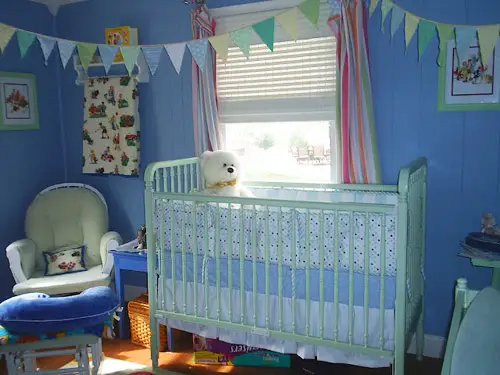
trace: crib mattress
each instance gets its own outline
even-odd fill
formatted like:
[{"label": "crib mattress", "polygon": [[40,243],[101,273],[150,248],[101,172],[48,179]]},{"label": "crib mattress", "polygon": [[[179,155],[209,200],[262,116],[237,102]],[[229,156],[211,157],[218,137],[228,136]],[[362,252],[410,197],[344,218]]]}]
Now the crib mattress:
[{"label": "crib mattress", "polygon": [[[164,310],[174,311],[173,302],[175,298],[175,312],[194,315],[196,303],[197,316],[204,317],[206,313],[210,318],[217,319],[217,310],[221,320],[238,323],[242,317],[245,323],[262,327],[266,326],[265,318],[266,304],[265,263],[256,261],[257,304],[254,310],[253,278],[252,274],[253,262],[247,260],[243,261],[243,310],[241,305],[240,272],[240,261],[221,258],[219,266],[220,298],[220,308],[217,302],[217,268],[215,259],[201,256],[196,257],[197,280],[194,284],[194,263],[192,254],[186,254],[183,261],[182,254],[176,253],[174,265],[176,282],[174,291],[172,280],[171,254],[166,250],[163,261],[169,266],[164,270],[167,277],[165,284],[160,286],[159,301],[164,297]],[[323,347],[317,347],[284,340],[277,340],[263,336],[174,320],[163,321],[169,326],[211,338],[217,338],[232,343],[259,347],[283,353],[296,353],[303,358],[317,358],[322,361],[346,363],[370,367],[384,367],[389,365],[388,360],[361,354]],[[368,279],[368,307],[366,311],[368,315],[368,327],[367,338],[369,347],[379,348],[381,328],[380,314],[383,314],[383,349],[392,350],[394,346],[394,307],[396,279],[390,276],[383,277],[370,275]],[[285,331],[292,332],[292,290],[295,290],[296,303],[295,312],[295,331],[300,334],[306,334],[306,305],[305,270],[297,270],[294,277],[290,266],[282,265],[283,280],[282,299],[283,303],[282,326]],[[352,343],[363,345],[365,336],[364,327],[364,275],[355,272],[353,287],[353,332]],[[348,342],[349,292],[349,273],[341,270],[338,274],[338,341]],[[324,270],[324,338],[334,339],[335,294],[333,270]],[[320,324],[319,271],[310,270],[310,313],[309,317],[310,335],[320,336]],[[269,304],[270,314],[269,329],[279,329],[278,265],[269,265]],[[208,280],[208,310],[205,309],[205,280]],[[379,292],[382,286],[385,291],[382,307]],[[229,280],[228,275],[232,275],[232,290],[229,289]],[[184,291],[182,283],[184,276],[187,283]],[[233,266],[230,274],[228,264]],[[198,296],[195,302],[195,289]]]}]

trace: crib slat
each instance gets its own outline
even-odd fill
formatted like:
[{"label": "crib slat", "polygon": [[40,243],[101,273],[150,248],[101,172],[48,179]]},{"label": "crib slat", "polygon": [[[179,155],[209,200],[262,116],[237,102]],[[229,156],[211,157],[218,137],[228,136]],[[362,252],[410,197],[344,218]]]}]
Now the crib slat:
[{"label": "crib slat", "polygon": [[170,169],[170,191],[173,192],[177,192],[176,189],[175,182],[176,168],[178,167],[173,167],[171,168]]},{"label": "crib slat", "polygon": [[182,192],[187,194],[189,193],[188,178],[188,165],[185,165],[183,168],[183,175],[184,187],[182,190]]},{"label": "crib slat", "polygon": [[[154,177],[155,181],[155,191],[157,192],[161,191],[160,188],[161,180],[161,176],[162,172],[165,173],[165,169],[162,168],[157,170]],[[165,189],[162,191],[167,191],[166,186],[165,184]]]},{"label": "crib slat", "polygon": [[334,341],[338,341],[338,333],[339,309],[339,271],[338,267],[340,247],[339,246],[339,226],[340,216],[339,211],[336,211],[334,218],[335,243],[333,251],[334,251]]},{"label": "crib slat", "polygon": [[296,232],[296,212],[293,208],[291,216],[292,228],[292,244],[291,248],[292,252],[291,256],[292,258],[292,333],[296,334],[296,277],[297,255]]},{"label": "crib slat", "polygon": [[177,180],[177,184],[175,192],[182,193],[182,185],[181,180],[182,182],[181,166],[178,166],[174,169],[176,169]]},{"label": "crib slat", "polygon": [[252,287],[253,293],[253,318],[254,326],[258,325],[257,324],[257,262],[257,230],[256,217],[257,213],[255,204],[252,208],[252,226],[251,224],[252,232],[252,273],[253,289]]},{"label": "crib slat", "polygon": [[244,277],[244,262],[245,258],[244,239],[244,208],[242,204],[240,207],[240,228],[239,247],[240,269],[240,323],[244,325],[245,307],[245,300]]},{"label": "crib slat", "polygon": [[269,268],[270,264],[269,255],[270,257],[269,250],[270,243],[269,232],[269,216],[270,214],[268,205],[266,206],[265,229],[264,228],[265,240],[264,254],[265,260],[265,276],[266,310],[266,328],[269,329],[270,321],[270,270]]},{"label": "crib slat", "polygon": [[220,293],[221,289],[220,284],[220,211],[219,209],[220,207],[218,202],[216,205],[216,230],[215,234],[216,268],[216,288],[217,310],[217,320],[220,321],[221,299]]},{"label": "crib slat", "polygon": [[173,312],[176,312],[176,265],[175,259],[176,257],[176,250],[174,238],[175,237],[174,224],[174,208],[173,203],[174,202],[170,201],[171,205],[170,214],[170,252],[171,256],[172,278],[172,302]]},{"label": "crib slat", "polygon": [[369,214],[365,212],[364,225],[364,260],[364,346],[367,347],[368,343],[369,303],[369,273],[370,263],[369,259],[370,255],[369,236]]},{"label": "crib slat", "polygon": [[208,255],[209,244],[208,227],[209,205],[208,203],[205,203],[204,227],[204,256],[202,268],[203,270],[202,274],[204,286],[205,300],[205,318],[208,318],[209,314],[209,287],[208,280],[209,282],[208,275],[208,259],[209,253]]},{"label": "crib slat", "polygon": [[309,208],[306,212],[306,231],[305,236],[306,258],[306,278],[305,282],[306,292],[306,335],[309,336],[310,334],[310,254],[310,221],[311,217]]},{"label": "crib slat", "polygon": [[282,216],[283,212],[280,206],[278,209],[278,216],[277,220],[278,230],[278,306],[279,304],[278,322],[279,330],[282,331],[283,329],[283,268],[283,247],[282,224]]},{"label": "crib slat", "polygon": [[386,246],[386,240],[385,236],[386,226],[386,215],[382,213],[381,218],[381,236],[380,259],[380,316],[380,320],[379,324],[380,326],[379,345],[380,349],[383,349],[385,344],[384,335],[385,313],[385,282]]},{"label": "crib slat", "polygon": [[196,230],[197,226],[196,225],[196,205],[192,203],[191,208],[191,232],[192,247],[193,265],[193,274],[194,296],[194,316],[198,318],[198,277],[197,279],[198,273],[197,264],[198,256],[197,239]]},{"label": "crib slat", "polygon": [[165,257],[165,230],[164,225],[165,217],[162,215],[165,215],[165,203],[163,199],[161,199],[160,204],[161,210],[160,223],[160,238],[159,255],[160,267],[161,273],[159,281],[162,289],[161,292],[162,299],[161,300],[161,305],[163,309],[167,310],[165,294],[166,294],[166,280],[167,276],[166,271],[166,265],[167,263]]},{"label": "crib slat", "polygon": [[227,255],[228,259],[228,278],[229,300],[229,321],[231,322],[233,321],[232,317],[233,317],[232,311],[233,303],[232,305],[233,295],[233,289],[232,285],[233,279],[232,265],[233,249],[233,242],[232,219],[232,209],[230,204],[228,207],[228,238],[227,242],[228,246],[228,251]]},{"label": "crib slat", "polygon": [[352,211],[349,214],[349,247],[348,251],[349,257],[349,304],[348,309],[349,313],[348,320],[348,336],[349,344],[352,344],[353,330],[353,320],[354,314],[353,310],[354,300],[354,238],[353,231],[354,233],[353,223],[354,219]]},{"label": "crib slat", "polygon": [[186,236],[186,231],[185,218],[186,206],[184,201],[182,205],[181,224],[181,231],[182,233],[181,238],[182,260],[182,269],[183,285],[182,283],[183,291],[183,310],[184,314],[187,314],[187,268],[186,261],[187,263],[186,250],[186,246],[185,242]]},{"label": "crib slat", "polygon": [[196,163],[196,178],[197,184],[196,188],[199,192],[200,191],[203,189],[202,178],[200,174],[200,167],[199,163]]},{"label": "crib slat", "polygon": [[190,190],[194,190],[195,186],[194,185],[194,174],[195,176],[194,168],[194,164],[190,164],[189,168],[190,180]]},{"label": "crib slat", "polygon": [[319,231],[320,229],[319,238],[319,246],[320,276],[319,288],[320,304],[319,308],[320,312],[320,336],[323,340],[324,336],[324,316],[325,310],[324,305],[325,307],[324,296],[324,266],[325,268],[324,259],[324,211],[321,209],[319,217]]}]

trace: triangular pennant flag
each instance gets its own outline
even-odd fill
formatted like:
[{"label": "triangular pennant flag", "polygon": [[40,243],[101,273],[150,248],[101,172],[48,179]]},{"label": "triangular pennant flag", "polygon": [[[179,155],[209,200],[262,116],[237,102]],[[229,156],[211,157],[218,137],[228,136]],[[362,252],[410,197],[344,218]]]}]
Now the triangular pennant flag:
[{"label": "triangular pennant flag", "polygon": [[382,0],[381,5],[381,27],[382,33],[384,30],[384,22],[390,10],[393,8],[394,4],[389,0]]},{"label": "triangular pennant flag", "polygon": [[372,15],[376,8],[378,4],[379,0],[370,0],[370,5],[369,10],[370,16]]},{"label": "triangular pennant flag", "polygon": [[43,35],[39,35],[37,36],[40,46],[40,47],[44,56],[45,61],[45,65],[47,65],[48,61],[49,58],[54,48],[56,40],[55,38],[48,37]]},{"label": "triangular pennant flag", "polygon": [[297,40],[298,28],[298,8],[294,7],[276,16],[275,17],[276,21],[280,23],[284,30],[293,40]]},{"label": "triangular pennant flag", "polygon": [[75,48],[75,44],[74,42],[69,40],[59,39],[57,42],[60,55],[61,62],[63,66],[63,68],[66,68],[67,64],[73,53]]},{"label": "triangular pennant flag", "polygon": [[3,53],[5,48],[11,39],[16,29],[8,25],[0,23],[0,48],[2,53]]},{"label": "triangular pennant flag", "polygon": [[397,7],[393,7],[392,11],[391,24],[391,36],[394,37],[395,32],[396,32],[404,18],[405,14],[403,10],[400,8],[396,6]]},{"label": "triangular pennant flag", "polygon": [[428,44],[432,38],[435,32],[436,25],[434,23],[427,20],[421,20],[419,24],[418,33],[418,54],[420,59]]},{"label": "triangular pennant flag", "polygon": [[406,13],[405,22],[405,40],[406,46],[407,48],[418,26],[419,22],[419,18],[414,15],[410,13]]},{"label": "triangular pennant flag", "polygon": [[88,66],[92,60],[96,50],[96,45],[91,43],[87,43],[77,42],[77,48],[80,59],[81,64],[85,71],[87,70]]},{"label": "triangular pennant flag", "polygon": [[319,16],[320,4],[320,0],[307,0],[301,4],[300,3],[299,8],[304,15],[313,25],[317,25],[318,24]]},{"label": "triangular pennant flag", "polygon": [[26,54],[29,48],[33,43],[36,37],[34,33],[27,31],[21,30],[17,30],[17,37],[20,54],[21,58],[23,58]]},{"label": "triangular pennant flag", "polygon": [[229,38],[229,33],[226,33],[219,35],[207,38],[215,50],[219,58],[226,62],[228,54]]},{"label": "triangular pennant flag", "polygon": [[165,45],[165,48],[176,71],[179,75],[182,65],[183,59],[185,53],[185,49],[186,43],[175,43],[177,44],[173,44]]},{"label": "triangular pennant flag", "polygon": [[270,18],[253,25],[253,28],[258,35],[261,39],[268,47],[272,52],[274,48],[274,37],[275,25],[275,21],[274,16]]},{"label": "triangular pennant flag", "polygon": [[143,54],[148,65],[151,73],[153,75],[155,74],[160,62],[161,55],[163,48],[163,46],[143,46],[142,49]]},{"label": "triangular pennant flag", "polygon": [[251,30],[250,27],[249,27],[241,29],[230,32],[231,38],[233,41],[248,58],[250,51]]},{"label": "triangular pennant flag", "polygon": [[120,49],[126,67],[128,72],[130,76],[131,75],[136,63],[139,56],[139,54],[141,50],[139,46],[121,46]]},{"label": "triangular pennant flag", "polygon": [[478,37],[480,48],[481,58],[483,65],[489,64],[489,61],[494,49],[498,39],[500,30],[500,25],[489,25],[487,26],[483,26],[478,28]]},{"label": "triangular pennant flag", "polygon": [[456,47],[459,61],[466,56],[470,46],[476,36],[477,30],[475,27],[455,27],[455,33]]},{"label": "triangular pennant flag", "polygon": [[200,39],[196,40],[186,43],[195,61],[202,72],[204,71],[208,46],[208,39]]},{"label": "triangular pennant flag", "polygon": [[451,25],[438,23],[437,26],[439,41],[439,46],[438,65],[443,66],[446,60],[446,56],[447,42],[453,38],[454,27]]},{"label": "triangular pennant flag", "polygon": [[105,45],[101,44],[98,48],[99,48],[99,52],[101,59],[101,61],[104,66],[106,73],[108,73],[110,68],[119,49],[119,45]]}]

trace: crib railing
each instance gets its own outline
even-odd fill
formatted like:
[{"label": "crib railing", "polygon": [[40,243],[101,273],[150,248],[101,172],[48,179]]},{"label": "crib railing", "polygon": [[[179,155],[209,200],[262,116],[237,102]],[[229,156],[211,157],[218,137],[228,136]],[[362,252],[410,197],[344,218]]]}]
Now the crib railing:
[{"label": "crib railing", "polygon": [[[423,311],[425,236],[426,160],[421,158],[400,171],[398,185],[278,184],[291,189],[381,191],[398,192],[396,248],[397,270],[395,316],[395,348],[387,349],[384,336],[386,291],[385,284],[387,273],[385,268],[387,252],[385,234],[387,216],[394,213],[394,205],[387,204],[309,202],[253,198],[234,198],[192,195],[192,192],[203,189],[205,183],[201,177],[198,158],[181,160],[155,163],[149,166],[145,174],[146,221],[148,232],[152,232],[155,204],[164,207],[171,202],[197,202],[190,209],[208,210],[209,204],[214,205],[217,212],[230,202],[240,207],[228,209],[242,216],[246,207],[251,212],[252,282],[251,299],[253,303],[253,314],[245,317],[244,262],[245,256],[241,237],[239,249],[228,251],[228,278],[225,283],[229,291],[233,290],[233,272],[239,272],[240,317],[234,316],[230,300],[228,313],[221,311],[221,258],[219,233],[221,226],[219,215],[215,215],[215,247],[211,250],[206,241],[202,249],[202,259],[207,259],[209,250],[215,253],[215,282],[216,298],[210,307],[208,272],[202,274],[202,280],[198,279],[199,256],[194,232],[191,245],[184,242],[186,222],[175,222],[173,210],[159,210],[170,215],[166,229],[164,220],[160,220],[158,233],[154,231],[149,252],[157,256],[148,256],[149,285],[152,327],[159,317],[265,335],[279,339],[320,346],[327,346],[382,356],[403,358],[410,339],[418,324],[423,324]],[[319,329],[311,333],[310,320],[311,287],[310,283],[311,263],[310,239],[306,236],[304,243],[306,256],[304,268],[306,328],[304,332],[297,332],[297,259],[295,231],[291,231],[292,240],[291,283],[292,325],[286,328],[283,322],[283,252],[278,249],[278,311],[272,311],[270,304],[270,245],[269,226],[264,225],[265,312],[259,312],[257,308],[257,253],[259,249],[255,236],[256,228],[257,206],[263,206],[268,214],[272,210],[279,212],[301,210],[305,212],[307,224],[311,215],[318,215],[320,228],[319,265],[315,265],[319,272]],[[353,238],[349,240],[348,293],[348,340],[338,338],[339,284],[339,220],[339,212],[349,216],[350,237],[353,233],[354,216],[364,214],[365,237],[368,237],[369,215],[378,214],[381,218],[380,277],[379,306],[380,316],[378,345],[368,344],[368,324],[369,292],[368,287],[370,254],[369,241],[365,241],[364,257],[363,342],[353,343],[354,321],[354,277]],[[335,215],[334,238],[333,284],[334,298],[333,333],[325,329],[325,279],[323,219],[327,215]],[[188,306],[187,287],[188,245],[197,252],[192,252],[194,308],[190,310]],[[155,290],[166,290],[168,284],[172,291],[172,301],[167,301],[164,292],[158,301]],[[177,280],[176,252],[180,252],[181,280]],[[173,241],[176,228],[180,226],[182,241],[179,245]],[[284,234],[280,232],[277,236],[277,245],[282,247]],[[198,293],[204,294],[204,306],[198,306]],[[256,186],[273,186],[266,182],[248,184]],[[231,230],[233,214],[229,214],[227,224]],[[233,270],[234,253],[240,266]],[[208,238],[206,215],[203,237]],[[195,214],[191,214],[191,228],[195,228]],[[278,314],[278,323],[272,325],[272,317]],[[170,244],[164,237],[170,230]],[[170,259],[164,248],[170,248]],[[199,291],[198,284],[203,284],[203,289]],[[402,358],[397,366],[404,365]],[[181,284],[178,295],[177,284]]]}]

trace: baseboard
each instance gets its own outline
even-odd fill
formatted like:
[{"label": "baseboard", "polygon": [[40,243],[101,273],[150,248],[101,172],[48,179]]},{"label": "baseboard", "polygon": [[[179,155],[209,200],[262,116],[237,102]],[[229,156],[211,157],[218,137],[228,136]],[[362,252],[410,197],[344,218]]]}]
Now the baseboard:
[{"label": "baseboard", "polygon": [[[424,351],[423,355],[427,357],[436,358],[442,358],[444,353],[445,343],[445,338],[440,336],[430,335],[426,334],[424,337]],[[410,344],[408,351],[408,353],[412,354],[416,354],[416,336],[414,335]]]}]

